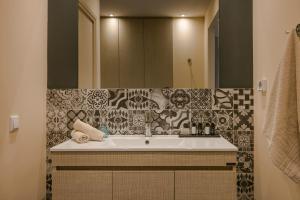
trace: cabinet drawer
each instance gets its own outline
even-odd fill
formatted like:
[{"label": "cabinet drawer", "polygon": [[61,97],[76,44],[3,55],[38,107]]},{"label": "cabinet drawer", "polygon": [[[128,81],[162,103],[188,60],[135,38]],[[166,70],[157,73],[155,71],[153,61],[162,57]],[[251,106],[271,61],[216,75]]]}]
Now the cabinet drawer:
[{"label": "cabinet drawer", "polygon": [[236,171],[211,171],[175,171],[175,200],[201,200],[199,199],[206,200],[236,200]]},{"label": "cabinet drawer", "polygon": [[92,200],[112,200],[112,171],[81,171],[83,170],[76,171],[67,171],[61,170],[63,171],[53,171],[53,200],[87,200],[85,199]]},{"label": "cabinet drawer", "polygon": [[52,166],[105,166],[109,167],[114,166],[118,166],[122,167],[127,166],[225,166],[229,163],[236,163],[236,152],[52,152],[51,154],[52,162]]},{"label": "cabinet drawer", "polygon": [[113,174],[113,199],[116,200],[174,200],[174,171],[114,171]]}]

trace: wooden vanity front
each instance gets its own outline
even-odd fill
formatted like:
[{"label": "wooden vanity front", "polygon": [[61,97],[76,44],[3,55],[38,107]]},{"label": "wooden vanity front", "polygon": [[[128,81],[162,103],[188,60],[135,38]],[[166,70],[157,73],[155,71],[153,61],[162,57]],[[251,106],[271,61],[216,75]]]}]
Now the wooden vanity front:
[{"label": "wooden vanity front", "polygon": [[236,151],[169,151],[157,152],[145,151],[141,152],[133,151],[56,151],[51,152],[53,171],[53,200],[236,200]]}]

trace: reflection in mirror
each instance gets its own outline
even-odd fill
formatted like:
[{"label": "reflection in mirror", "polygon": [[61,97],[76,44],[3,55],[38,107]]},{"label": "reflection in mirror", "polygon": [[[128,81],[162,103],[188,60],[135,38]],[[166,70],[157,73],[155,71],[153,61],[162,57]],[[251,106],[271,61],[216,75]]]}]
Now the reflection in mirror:
[{"label": "reflection in mirror", "polygon": [[[245,6],[245,2],[251,2],[251,0],[245,0],[242,4],[236,0],[163,0],[64,0],[69,3],[63,3],[58,0],[49,0],[48,67],[48,88],[163,88],[167,87],[182,88],[215,88],[228,87],[243,88],[252,87],[252,20],[252,8],[250,3]],[[73,33],[74,26],[77,27],[77,33]],[[63,26],[58,24],[62,21],[66,22]],[[76,55],[72,47],[76,46]],[[60,34],[64,36],[58,38]],[[61,39],[60,43],[56,39]],[[61,51],[56,47],[61,47]]]},{"label": "reflection in mirror", "polygon": [[107,88],[115,87],[136,88],[161,88],[166,87],[189,88],[201,88],[205,87],[204,45],[205,19],[205,14],[209,8],[210,0],[203,0],[197,1],[193,0],[181,1],[177,0],[155,1],[137,1],[131,0],[126,3],[120,0],[113,1],[105,0],[101,0],[101,86]]},{"label": "reflection in mirror", "polygon": [[204,22],[203,18],[186,18],[182,19],[164,18],[142,18],[101,18],[101,67],[102,73],[101,75],[103,87],[147,88],[178,87],[204,87],[204,43],[203,38]]}]

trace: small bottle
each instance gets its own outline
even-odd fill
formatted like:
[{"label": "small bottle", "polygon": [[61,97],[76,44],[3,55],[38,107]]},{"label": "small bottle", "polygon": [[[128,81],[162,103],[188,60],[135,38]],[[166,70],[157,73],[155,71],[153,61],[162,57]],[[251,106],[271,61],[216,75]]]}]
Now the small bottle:
[{"label": "small bottle", "polygon": [[203,130],[202,131],[203,127],[202,123],[198,123],[197,128],[197,134],[200,135],[201,135]]},{"label": "small bottle", "polygon": [[197,132],[196,123],[193,123],[192,126],[192,133],[193,135],[197,134]]},{"label": "small bottle", "polygon": [[101,130],[104,134],[104,138],[108,138],[109,134],[109,129],[108,131],[107,127],[104,126],[100,128],[100,132]]},{"label": "small bottle", "polygon": [[208,123],[206,123],[204,130],[204,134],[207,135],[211,134],[210,133],[210,124]]},{"label": "small bottle", "polygon": [[210,130],[210,134],[212,135],[216,135],[215,126],[215,124],[213,123],[211,123]]},{"label": "small bottle", "polygon": [[182,135],[189,135],[191,130],[190,129],[190,123],[184,123],[183,126],[183,128],[181,132]]}]

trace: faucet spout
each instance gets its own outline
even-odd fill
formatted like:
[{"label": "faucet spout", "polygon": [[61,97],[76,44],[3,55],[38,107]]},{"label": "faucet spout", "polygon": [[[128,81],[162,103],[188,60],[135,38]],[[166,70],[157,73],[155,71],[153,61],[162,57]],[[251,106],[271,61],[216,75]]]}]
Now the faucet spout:
[{"label": "faucet spout", "polygon": [[146,126],[145,136],[148,137],[152,137],[151,128],[151,123],[147,123]]},{"label": "faucet spout", "polygon": [[151,111],[147,111],[149,112],[146,112],[145,121],[146,125],[145,136],[148,137],[152,137],[151,128]]}]

